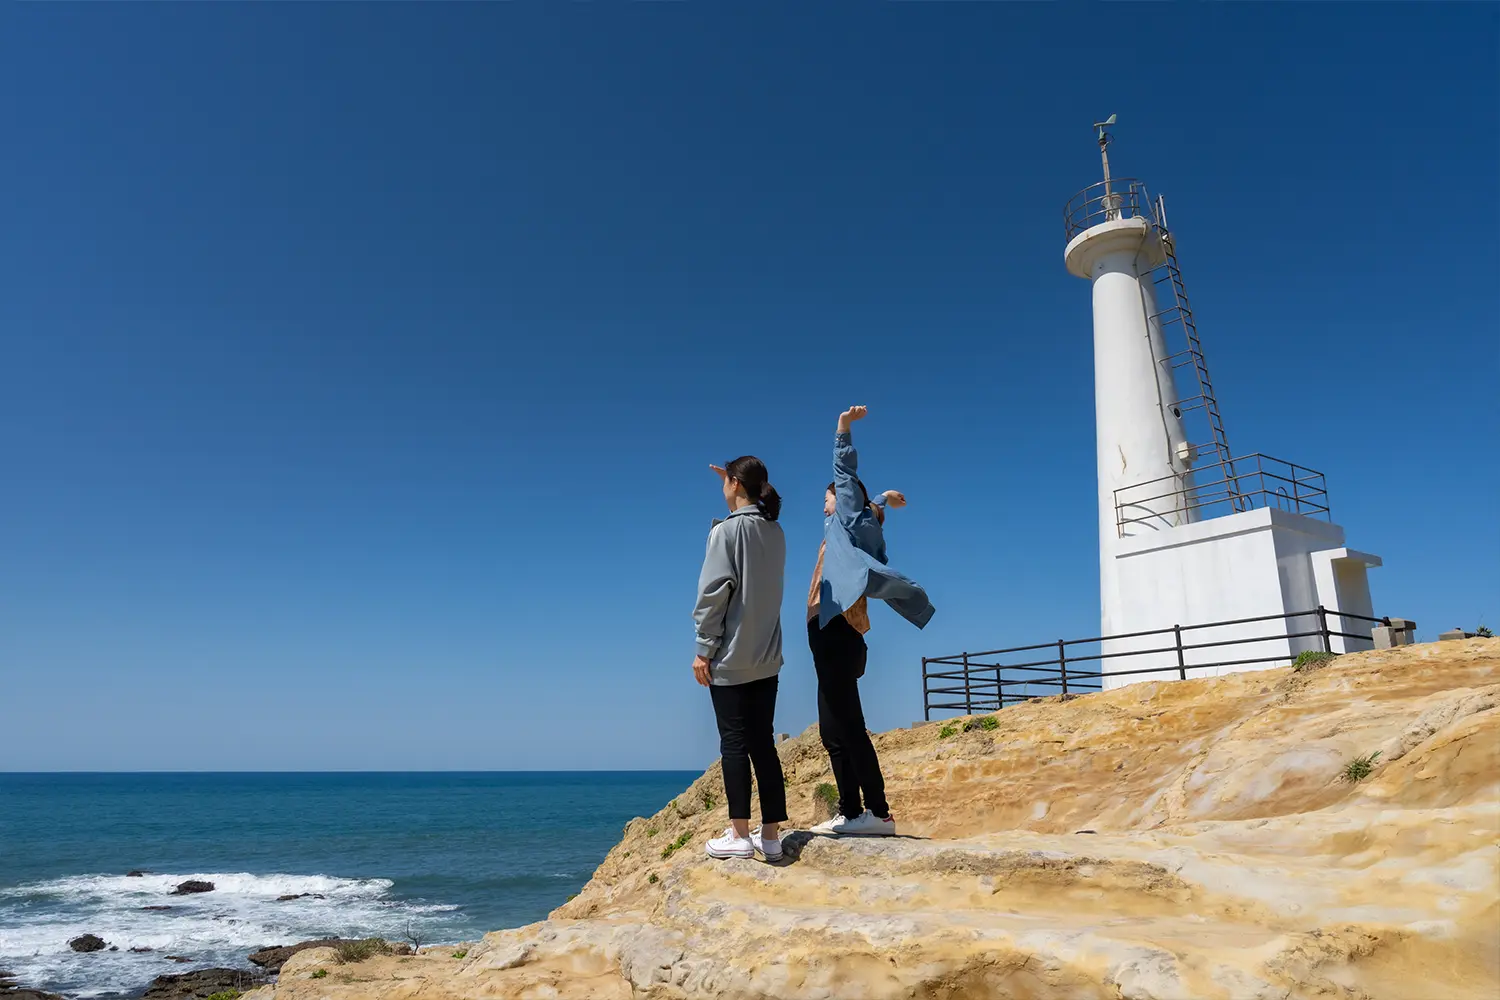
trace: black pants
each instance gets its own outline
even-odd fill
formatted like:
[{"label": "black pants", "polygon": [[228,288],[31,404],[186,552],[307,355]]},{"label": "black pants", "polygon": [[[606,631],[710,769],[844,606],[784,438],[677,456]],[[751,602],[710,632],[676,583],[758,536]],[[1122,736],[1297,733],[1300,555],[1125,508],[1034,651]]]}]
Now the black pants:
[{"label": "black pants", "polygon": [[858,679],[864,674],[868,650],[863,637],[841,614],[820,630],[816,616],[808,622],[809,642],[818,679],[819,722],[823,745],[829,754],[840,799],[839,810],[845,817],[856,818],[867,808],[878,817],[886,819],[890,814],[878,758],[867,730],[858,688]]},{"label": "black pants", "polygon": [[749,820],[751,814],[751,765],[758,785],[762,823],[781,823],[787,820],[784,776],[774,742],[774,716],[779,677],[773,677],[734,686],[712,685],[710,690],[721,740],[722,767],[729,818]]}]

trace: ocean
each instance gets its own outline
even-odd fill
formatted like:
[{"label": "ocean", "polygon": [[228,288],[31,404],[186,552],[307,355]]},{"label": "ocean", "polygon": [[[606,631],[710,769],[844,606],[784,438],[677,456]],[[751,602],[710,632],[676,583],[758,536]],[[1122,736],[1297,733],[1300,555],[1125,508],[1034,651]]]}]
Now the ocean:
[{"label": "ocean", "polygon": [[[326,936],[405,938],[410,932],[429,944],[475,940],[487,931],[536,922],[582,887],[633,816],[654,814],[697,777],[698,772],[448,772],[442,773],[0,774],[0,969],[16,974],[19,984],[79,997],[127,997],[137,993],[156,976],[210,966],[248,967],[246,955],[257,948]],[[68,941],[89,932],[120,950],[72,953]],[[215,883],[213,893],[171,896],[172,888],[189,878]],[[190,964],[171,963],[166,955],[188,956]]]}]

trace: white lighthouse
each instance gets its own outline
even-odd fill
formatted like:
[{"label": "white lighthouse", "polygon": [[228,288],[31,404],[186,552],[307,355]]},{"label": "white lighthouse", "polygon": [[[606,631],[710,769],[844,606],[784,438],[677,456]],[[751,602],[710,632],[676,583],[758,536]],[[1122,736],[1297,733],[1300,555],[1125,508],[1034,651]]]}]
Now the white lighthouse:
[{"label": "white lighthouse", "polygon": [[[1102,642],[1104,687],[1162,677],[1145,671],[1185,663],[1185,675],[1208,675],[1266,666],[1328,642],[1335,652],[1369,647],[1372,604],[1365,572],[1380,559],[1344,547],[1344,530],[1331,522],[1323,475],[1307,468],[1262,455],[1232,456],[1177,260],[1162,198],[1153,200],[1140,180],[1111,178],[1108,156],[1114,117],[1096,125],[1105,178],[1076,195],[1067,206],[1065,263],[1069,272],[1092,283],[1102,636],[1123,637]],[[1176,628],[1192,633],[1176,643],[1134,633]],[[1108,673],[1140,669],[1140,675],[1109,677]]]}]

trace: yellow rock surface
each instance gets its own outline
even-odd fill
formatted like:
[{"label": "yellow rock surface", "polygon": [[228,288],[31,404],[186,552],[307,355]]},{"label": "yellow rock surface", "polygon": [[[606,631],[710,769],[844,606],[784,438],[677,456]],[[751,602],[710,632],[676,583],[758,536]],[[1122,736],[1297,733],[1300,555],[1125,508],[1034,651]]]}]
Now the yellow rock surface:
[{"label": "yellow rock surface", "polygon": [[[581,894],[540,924],[490,934],[459,959],[440,947],[409,958],[382,957],[311,980],[312,951],[298,956],[263,1000],[330,998],[460,998],[885,1000],[889,998],[1220,1000],[1491,1000],[1500,995],[1500,640],[1473,639],[1350,655],[1310,671],[1272,670],[1213,679],[1140,684],[1116,691],[1028,703],[996,714],[997,727],[942,736],[943,722],[876,737],[903,837],[852,841],[791,835],[783,864],[708,861],[701,844],[727,824],[717,764],[655,817],[634,820]],[[814,820],[813,789],[832,778],[815,729],[782,746],[794,823]],[[1380,751],[1372,773],[1359,783],[1341,778],[1347,762]]]}]

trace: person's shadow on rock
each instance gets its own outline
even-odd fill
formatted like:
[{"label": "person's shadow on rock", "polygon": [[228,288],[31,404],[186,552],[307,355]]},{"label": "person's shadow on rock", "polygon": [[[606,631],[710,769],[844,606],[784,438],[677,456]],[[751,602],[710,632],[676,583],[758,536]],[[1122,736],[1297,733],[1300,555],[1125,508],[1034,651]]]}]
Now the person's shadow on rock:
[{"label": "person's shadow on rock", "polygon": [[802,852],[806,846],[816,840],[835,841],[861,841],[872,842],[906,840],[927,840],[931,838],[902,834],[864,837],[820,834],[799,830],[784,836],[781,840],[783,855],[781,859],[771,863],[779,868],[800,862]]}]

